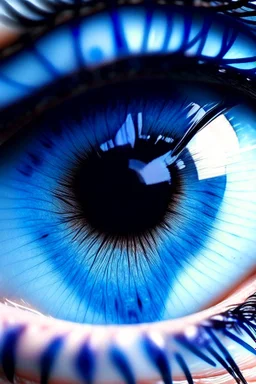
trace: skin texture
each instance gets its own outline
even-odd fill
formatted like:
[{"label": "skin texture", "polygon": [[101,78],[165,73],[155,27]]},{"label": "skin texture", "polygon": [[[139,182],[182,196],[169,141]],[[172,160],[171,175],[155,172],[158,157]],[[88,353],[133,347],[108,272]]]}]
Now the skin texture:
[{"label": "skin texture", "polygon": [[19,34],[19,33],[17,30],[16,32],[9,28],[5,26],[0,24],[0,48],[2,48],[6,47],[10,44],[14,42],[17,38]]},{"label": "skin texture", "polygon": [[[197,314],[192,315],[185,318],[157,324],[144,324],[134,327],[97,327],[78,325],[58,320],[54,320],[41,316],[39,317],[34,315],[29,311],[22,313],[22,316],[15,310],[0,304],[1,308],[1,320],[5,327],[15,326],[19,324],[21,319],[25,328],[22,345],[19,351],[20,356],[30,357],[35,354],[50,340],[57,335],[68,338],[69,349],[67,351],[67,356],[71,356],[81,339],[92,338],[96,346],[103,352],[111,344],[113,339],[119,339],[123,341],[130,338],[126,335],[139,336],[145,333],[152,333],[159,331],[165,335],[174,335],[184,331],[184,329],[191,330],[195,325],[212,316],[226,310],[234,303],[242,303],[249,296],[253,294],[256,290],[255,274],[254,273],[245,280],[241,281],[238,285],[238,289],[229,293],[228,297],[221,298],[221,304],[214,303],[211,308]],[[224,383],[228,384],[234,383],[234,380],[221,369],[217,370],[213,370],[207,369],[203,373],[199,372],[193,376],[196,384]],[[41,383],[36,374],[31,373],[28,375],[25,371],[23,365],[23,360],[20,358],[16,372],[18,376],[16,383]],[[0,34],[0,48],[6,47],[15,41],[19,35],[18,31],[15,32],[9,28],[1,25]],[[242,371],[250,384],[256,381],[255,373],[253,368],[255,364],[255,357],[242,362]],[[71,380],[58,379],[57,375],[51,379],[50,384],[70,384],[83,383],[78,378],[77,381]],[[137,384],[149,384],[162,383],[159,378],[153,378],[150,380],[136,381]],[[112,380],[110,384],[121,384],[121,382]],[[3,377],[0,383],[9,383]],[[177,376],[175,379],[181,382],[182,378]],[[98,381],[99,384],[105,384],[105,381]]]}]

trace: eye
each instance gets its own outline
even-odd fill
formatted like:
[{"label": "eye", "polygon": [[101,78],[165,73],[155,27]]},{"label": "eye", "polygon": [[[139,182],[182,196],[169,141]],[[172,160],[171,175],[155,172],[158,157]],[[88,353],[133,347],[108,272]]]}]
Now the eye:
[{"label": "eye", "polygon": [[[202,309],[231,286],[230,279],[236,282],[241,278],[241,262],[246,275],[255,264],[254,247],[254,162],[251,144],[255,138],[253,110],[240,103],[229,93],[225,99],[232,98],[235,106],[224,115],[217,117],[172,155],[176,144],[193,124],[200,124],[223,98],[223,92],[212,93],[200,85],[151,79],[108,86],[81,95],[52,110],[37,122],[33,121],[28,135],[22,134],[2,148],[0,179],[1,183],[2,239],[2,256],[3,286],[6,290],[6,296],[15,299],[18,295],[44,313],[74,321],[94,323],[126,323],[154,321],[179,317]],[[251,128],[242,130],[244,122]]]},{"label": "eye", "polygon": [[[0,165],[0,188],[1,294],[8,304],[18,305],[20,298],[26,307],[52,317],[87,324],[135,324],[177,319],[209,308],[254,272],[255,266],[255,121],[253,73],[255,57],[255,42],[248,30],[228,19],[211,13],[166,6],[147,7],[140,5],[100,11],[57,27],[23,50],[5,60],[0,66],[0,85],[3,91],[0,99],[2,126],[17,132],[2,143]],[[191,375],[183,357],[177,352],[174,359],[188,380]],[[151,358],[157,351],[147,336],[143,346]],[[215,334],[209,329],[209,337],[215,342]],[[238,378],[238,370],[231,366]]]}]

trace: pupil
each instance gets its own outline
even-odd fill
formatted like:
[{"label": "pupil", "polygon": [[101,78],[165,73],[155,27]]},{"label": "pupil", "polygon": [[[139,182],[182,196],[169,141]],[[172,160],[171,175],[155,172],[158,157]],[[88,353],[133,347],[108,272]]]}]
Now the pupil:
[{"label": "pupil", "polygon": [[[177,183],[174,172],[172,181],[162,180],[152,183],[142,178],[139,170],[142,164],[147,164],[144,159],[148,159],[150,152],[152,155],[152,144],[141,143],[134,148],[128,145],[116,147],[104,152],[91,152],[85,159],[81,160],[74,173],[72,187],[74,194],[82,216],[93,229],[112,235],[121,236],[138,235],[153,229],[163,222],[166,214],[172,203],[172,196]],[[154,178],[154,174],[157,170],[153,169],[148,171],[150,178]]]}]

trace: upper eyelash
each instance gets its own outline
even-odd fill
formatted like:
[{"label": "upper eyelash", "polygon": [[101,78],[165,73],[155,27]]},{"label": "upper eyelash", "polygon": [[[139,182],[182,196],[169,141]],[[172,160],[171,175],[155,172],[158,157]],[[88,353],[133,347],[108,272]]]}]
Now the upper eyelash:
[{"label": "upper eyelash", "polygon": [[256,33],[256,5],[255,1],[251,1],[253,2],[249,2],[243,6],[239,9],[232,11],[232,17],[233,17],[240,20],[250,28],[252,32]]},{"label": "upper eyelash", "polygon": [[[35,40],[43,33],[47,34],[48,31],[57,27],[51,26],[48,22],[48,24],[47,28],[50,30],[44,31],[40,31],[40,27],[37,33],[30,32],[27,34],[22,35],[20,39],[10,47],[8,47],[0,52],[0,61],[2,57],[4,59],[7,57],[18,51],[19,52],[25,47],[30,45]],[[255,97],[255,93],[252,91],[251,87],[247,88],[248,81],[250,81],[251,86],[254,82],[252,77],[251,76],[253,75],[254,67],[253,70],[247,70],[243,75],[240,71],[235,71],[235,77],[238,81],[239,78],[239,84],[243,85],[243,87],[239,87],[242,91],[242,88],[246,88],[247,91],[254,97]],[[214,77],[219,79],[221,75],[221,78],[227,74],[233,74],[232,68],[227,67],[222,71],[226,73],[220,73],[220,68],[225,65],[225,63],[220,61],[219,62],[220,58],[219,57],[216,61],[216,58],[212,60],[212,57],[211,60],[209,58],[209,64],[213,62],[213,66],[210,72]],[[184,41],[181,45],[183,50],[185,51],[190,46],[187,46],[188,42],[185,38],[185,34],[184,36]],[[4,124],[1,124],[1,130],[3,127],[3,125],[6,126],[6,122],[4,118]],[[199,57],[197,57],[195,63],[199,60],[200,60],[200,56],[198,52]],[[73,20],[67,20],[66,23],[73,22]],[[212,14],[211,13],[211,17],[215,17],[218,15]],[[46,99],[48,103],[49,101],[49,97],[47,95]],[[222,49],[222,55],[223,57],[225,53]],[[232,75],[231,77],[233,79],[232,81],[234,84],[234,78]],[[9,121],[9,116],[8,119],[8,127],[10,126]],[[54,95],[54,98],[53,103],[55,102],[56,98]],[[39,102],[40,106],[41,105],[45,103]],[[193,43],[194,45],[197,41],[197,40]],[[201,50],[202,52],[203,47],[202,45]],[[48,0],[41,0],[44,1],[50,1]],[[92,71],[90,74],[90,78],[92,76],[91,75]],[[187,61],[190,58],[186,58]],[[82,84],[85,81],[81,81]],[[32,1],[30,0],[24,0],[27,1]],[[61,2],[63,5],[63,0]],[[4,0],[2,1],[6,1],[8,0]],[[55,1],[59,1],[61,0],[57,0]],[[111,12],[111,10],[107,11]],[[173,57],[172,55],[172,59],[173,61]],[[115,71],[116,73],[116,69],[115,67]],[[28,114],[25,115],[28,116]],[[180,68],[180,63],[179,66]],[[237,80],[236,83],[237,85]]]},{"label": "upper eyelash", "polygon": [[[54,24],[56,23],[56,19],[63,11],[72,11],[75,15],[80,14],[82,9],[89,9],[96,6],[97,2],[94,0],[73,0],[73,3],[68,3],[63,0],[55,0],[55,2],[49,2],[49,0],[41,0],[42,7],[33,4],[33,0],[23,0],[24,13],[21,13],[15,6],[10,4],[8,0],[3,0],[2,7],[6,14],[0,14],[0,21],[8,23],[14,26],[29,28],[44,25],[49,22]],[[234,12],[234,10],[239,10],[235,17],[244,17],[240,13],[246,5],[246,12],[248,18],[248,12],[254,13],[256,6],[253,1],[247,0],[248,1],[240,0],[241,1],[231,0],[228,1],[224,0],[215,1],[207,0],[202,0],[199,5],[197,0],[183,1],[169,0],[165,0],[160,3],[163,4],[178,4],[182,6],[186,5],[195,6],[200,6],[211,5],[215,11],[221,11]],[[100,5],[109,6],[113,6],[118,5],[119,0],[106,0]],[[159,3],[159,0],[151,0],[152,3]],[[141,0],[140,3],[146,2],[146,0]],[[30,16],[25,14],[28,10]],[[127,0],[127,4],[132,1]]]}]

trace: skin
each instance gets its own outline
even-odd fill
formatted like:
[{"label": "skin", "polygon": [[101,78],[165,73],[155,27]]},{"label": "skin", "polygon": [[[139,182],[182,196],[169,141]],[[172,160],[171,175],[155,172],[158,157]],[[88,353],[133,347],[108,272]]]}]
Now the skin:
[{"label": "skin", "polygon": [[[97,326],[97,332],[95,332],[95,327],[75,324],[49,318],[36,316],[29,312],[17,313],[17,310],[0,304],[0,322],[3,324],[20,324],[22,317],[22,323],[29,327],[24,335],[23,345],[21,353],[28,357],[30,353],[35,353],[49,340],[55,335],[60,335],[67,334],[69,338],[69,348],[67,353],[71,354],[74,349],[79,343],[81,335],[93,337],[95,344],[106,345],[111,342],[112,337],[127,338],[127,334],[139,335],[145,332],[149,333],[159,331],[165,335],[171,335],[181,332],[185,329],[189,329],[195,325],[200,323],[209,317],[224,311],[234,303],[239,303],[244,301],[256,291],[256,284],[255,273],[238,283],[237,289],[230,291],[226,297],[221,298],[208,309],[199,313],[176,320],[168,321],[156,324],[144,324],[133,326],[122,327],[112,326],[111,327]],[[234,380],[221,370],[209,370],[203,373],[199,372],[195,376],[195,383],[199,384],[220,383],[234,383]],[[6,48],[15,41],[19,35],[19,32],[2,25],[0,27],[0,48]],[[241,369],[250,384],[256,381],[256,373],[252,373],[255,365],[255,358],[253,357],[241,364]],[[19,377],[18,383],[25,383],[27,379],[35,382],[39,382],[37,377],[32,373],[28,374],[20,364],[17,370],[17,374]],[[60,381],[57,377],[50,382],[52,383],[73,384],[80,383],[77,381]],[[156,379],[152,378],[152,380],[140,382],[140,384],[144,384],[157,383]],[[0,381],[2,383],[9,383],[6,381]],[[36,333],[37,337],[33,337]],[[77,336],[79,333],[79,340]]]},{"label": "skin", "polygon": [[17,38],[19,34],[19,32],[17,31],[12,30],[12,29],[7,27],[3,25],[0,25],[0,48],[2,48],[6,47],[10,44],[14,42]]}]

